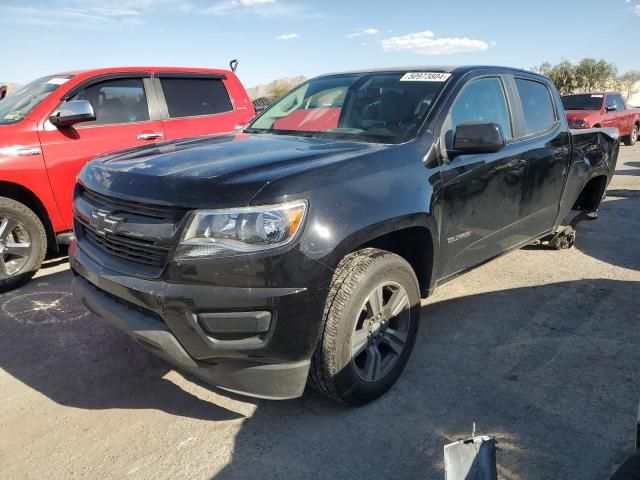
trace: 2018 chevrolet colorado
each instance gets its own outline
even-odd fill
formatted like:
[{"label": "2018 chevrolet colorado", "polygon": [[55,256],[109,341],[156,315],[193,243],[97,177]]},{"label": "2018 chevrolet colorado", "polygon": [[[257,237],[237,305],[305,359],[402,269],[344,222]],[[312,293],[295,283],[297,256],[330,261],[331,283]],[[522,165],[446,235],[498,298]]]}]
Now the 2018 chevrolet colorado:
[{"label": "2018 chevrolet colorado", "polygon": [[562,223],[573,208],[578,219],[594,216],[616,165],[619,143],[616,130],[569,131],[558,92],[548,78],[525,71],[494,67],[430,68],[354,72],[321,76],[299,86],[262,113],[242,133],[166,143],[95,159],[81,171],[74,200],[76,242],[69,251],[76,292],[88,308],[130,334],[139,344],[210,383],[234,392],[272,399],[300,397],[307,381],[330,399],[357,405],[379,397],[394,383],[405,367],[417,335],[421,298],[460,273],[501,254],[546,237],[559,248],[570,246],[575,223]]}]

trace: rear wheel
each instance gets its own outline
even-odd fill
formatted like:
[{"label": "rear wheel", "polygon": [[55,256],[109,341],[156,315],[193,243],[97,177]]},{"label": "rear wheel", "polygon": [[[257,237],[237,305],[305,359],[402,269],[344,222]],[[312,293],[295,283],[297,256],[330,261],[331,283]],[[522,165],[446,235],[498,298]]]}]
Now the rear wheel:
[{"label": "rear wheel", "polygon": [[342,403],[357,405],[372,401],[386,392],[400,376],[408,360],[416,338],[420,312],[420,299],[418,282],[411,266],[402,258],[389,252],[370,248],[358,251],[344,258],[336,271],[326,303],[324,315],[324,328],[313,358],[310,376],[310,382],[313,387],[332,400]]},{"label": "rear wheel", "polygon": [[36,214],[26,206],[9,198],[0,197],[0,292],[13,289],[27,282],[38,270],[46,254],[46,234],[42,223]]},{"label": "rear wheel", "polygon": [[634,126],[630,134],[630,135],[625,137],[624,140],[625,145],[629,146],[633,146],[637,141],[638,140],[639,130],[638,125],[634,125]]}]

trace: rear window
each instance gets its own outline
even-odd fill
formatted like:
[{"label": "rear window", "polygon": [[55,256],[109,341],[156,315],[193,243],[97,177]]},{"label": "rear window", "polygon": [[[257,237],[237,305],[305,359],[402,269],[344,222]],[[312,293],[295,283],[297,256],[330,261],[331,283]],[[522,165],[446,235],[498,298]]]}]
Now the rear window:
[{"label": "rear window", "polygon": [[233,107],[230,97],[222,80],[211,78],[164,78],[160,80],[166,101],[170,118],[176,118],[217,114],[232,111]]},{"label": "rear window", "polygon": [[556,117],[549,89],[543,83],[535,81],[522,79],[515,79],[516,85],[521,100],[525,123],[525,134],[528,135],[539,133],[545,131],[553,126],[556,121]]},{"label": "rear window", "polygon": [[563,106],[565,110],[601,110],[604,96],[603,94],[579,94],[577,95],[571,95],[563,96],[562,99]]}]

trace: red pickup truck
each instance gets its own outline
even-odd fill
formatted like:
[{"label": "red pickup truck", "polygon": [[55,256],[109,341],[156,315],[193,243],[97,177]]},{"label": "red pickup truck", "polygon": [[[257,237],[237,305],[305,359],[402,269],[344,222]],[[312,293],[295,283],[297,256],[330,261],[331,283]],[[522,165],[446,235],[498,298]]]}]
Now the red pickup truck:
[{"label": "red pickup truck", "polygon": [[570,128],[574,129],[597,128],[617,128],[626,145],[635,145],[640,129],[640,109],[631,109],[627,107],[621,95],[616,92],[592,92],[594,93],[575,94],[563,96],[562,101]]},{"label": "red pickup truck", "polygon": [[77,174],[88,160],[98,155],[138,146],[185,138],[233,131],[246,125],[255,115],[255,110],[244,88],[235,74],[226,70],[143,67],[130,67],[68,72],[49,76],[35,80],[0,102],[0,292],[27,282],[40,267],[47,249],[57,250],[60,244],[70,243],[72,235],[72,197]]}]

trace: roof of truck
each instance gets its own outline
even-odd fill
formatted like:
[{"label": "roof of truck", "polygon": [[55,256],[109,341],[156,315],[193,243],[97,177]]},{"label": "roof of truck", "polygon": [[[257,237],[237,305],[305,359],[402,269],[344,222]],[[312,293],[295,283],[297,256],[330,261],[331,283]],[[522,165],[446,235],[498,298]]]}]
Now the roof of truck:
[{"label": "roof of truck", "polygon": [[415,65],[411,66],[398,66],[345,71],[325,74],[327,75],[344,74],[361,74],[370,73],[393,72],[432,72],[455,73],[464,73],[475,70],[492,70],[509,71],[530,74],[528,75],[544,76],[535,72],[527,70],[504,66],[488,65]]},{"label": "roof of truck", "polygon": [[110,67],[91,69],[85,69],[62,72],[55,74],[60,76],[67,75],[73,75],[75,76],[88,74],[95,75],[100,75],[114,73],[143,72],[161,72],[184,73],[222,73],[226,74],[231,73],[228,69],[223,69],[196,67],[183,67],[161,66],[125,66],[123,67]]}]

